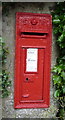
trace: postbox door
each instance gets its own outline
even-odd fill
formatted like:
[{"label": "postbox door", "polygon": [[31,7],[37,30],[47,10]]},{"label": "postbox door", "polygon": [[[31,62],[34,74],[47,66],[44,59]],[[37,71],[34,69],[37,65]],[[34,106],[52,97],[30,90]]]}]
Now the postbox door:
[{"label": "postbox door", "polygon": [[39,101],[43,100],[43,83],[44,81],[43,82],[44,74],[44,70],[43,72],[44,66],[44,53],[45,49],[41,48],[42,49],[38,48],[34,48],[30,47],[32,48],[28,48],[24,47],[26,48],[21,47],[21,67],[20,65],[21,69],[21,74],[20,72],[21,80],[21,85],[20,96],[20,100],[23,101]]},{"label": "postbox door", "polygon": [[51,46],[52,28],[52,23],[51,19],[52,19],[51,15],[47,14],[43,14],[29,13],[24,13],[18,12],[16,15],[16,47],[15,64],[15,86],[14,101],[15,99],[14,106],[16,108],[45,108],[49,107],[49,103],[50,99],[49,100],[50,94],[50,74],[51,56]]}]

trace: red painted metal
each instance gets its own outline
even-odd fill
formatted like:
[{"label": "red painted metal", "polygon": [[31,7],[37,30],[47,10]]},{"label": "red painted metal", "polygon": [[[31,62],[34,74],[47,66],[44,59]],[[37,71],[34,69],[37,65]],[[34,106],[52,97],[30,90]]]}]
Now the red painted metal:
[{"label": "red painted metal", "polygon": [[[18,12],[17,14],[16,12],[16,47],[15,64],[15,76],[14,89],[15,89],[14,96],[14,108],[45,108],[49,107],[50,97],[50,73],[51,55],[51,47],[52,29],[52,19],[51,15],[47,14],[43,14],[29,13],[22,13]],[[37,71],[28,71],[26,70],[27,62],[27,52],[30,48],[38,50],[37,51]]]}]

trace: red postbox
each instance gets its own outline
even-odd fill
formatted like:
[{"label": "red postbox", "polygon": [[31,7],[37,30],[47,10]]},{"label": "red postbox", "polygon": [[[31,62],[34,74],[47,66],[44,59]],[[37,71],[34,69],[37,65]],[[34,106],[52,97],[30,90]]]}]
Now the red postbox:
[{"label": "red postbox", "polygon": [[52,30],[52,26],[51,15],[47,14],[43,14],[29,13],[24,13],[18,12],[16,15],[16,48],[15,65],[15,83],[14,102],[14,107],[17,108],[45,108],[49,107],[50,95],[49,96],[50,90],[50,74],[51,52],[51,42]]}]

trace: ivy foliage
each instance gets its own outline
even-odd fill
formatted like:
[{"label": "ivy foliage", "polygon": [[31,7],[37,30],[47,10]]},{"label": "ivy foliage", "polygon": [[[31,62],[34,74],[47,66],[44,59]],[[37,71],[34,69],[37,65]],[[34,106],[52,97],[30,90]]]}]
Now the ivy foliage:
[{"label": "ivy foliage", "polygon": [[57,116],[61,118],[59,119],[63,119],[65,116],[65,2],[59,2],[61,3],[56,3],[55,8],[53,13],[52,11],[53,21],[53,29],[54,33],[56,36],[56,42],[58,46],[59,50],[59,57],[57,58],[57,62],[52,71],[53,71],[54,75],[53,76],[53,81],[56,89],[54,95],[54,97],[58,100],[59,106],[59,110]]},{"label": "ivy foliage", "polygon": [[1,67],[0,76],[0,89],[1,97],[3,97],[3,98],[8,96],[10,92],[8,89],[9,86],[11,86],[11,81],[9,79],[9,74],[6,69],[5,65],[7,61],[6,58],[7,60],[7,54],[9,53],[8,48],[5,48],[5,44],[1,37],[0,38],[0,63]]}]

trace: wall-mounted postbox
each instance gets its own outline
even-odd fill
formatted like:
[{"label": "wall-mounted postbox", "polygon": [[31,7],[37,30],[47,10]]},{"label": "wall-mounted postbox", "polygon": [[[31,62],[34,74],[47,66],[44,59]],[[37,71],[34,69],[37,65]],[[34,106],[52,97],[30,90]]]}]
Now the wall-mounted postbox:
[{"label": "wall-mounted postbox", "polygon": [[17,108],[45,108],[49,107],[49,103],[50,83],[50,64],[51,58],[50,60],[51,52],[51,40],[52,28],[51,19],[51,15],[47,14],[43,14],[29,13],[22,13],[18,12],[16,15],[16,48],[15,65],[15,85],[14,102],[14,107]]}]

